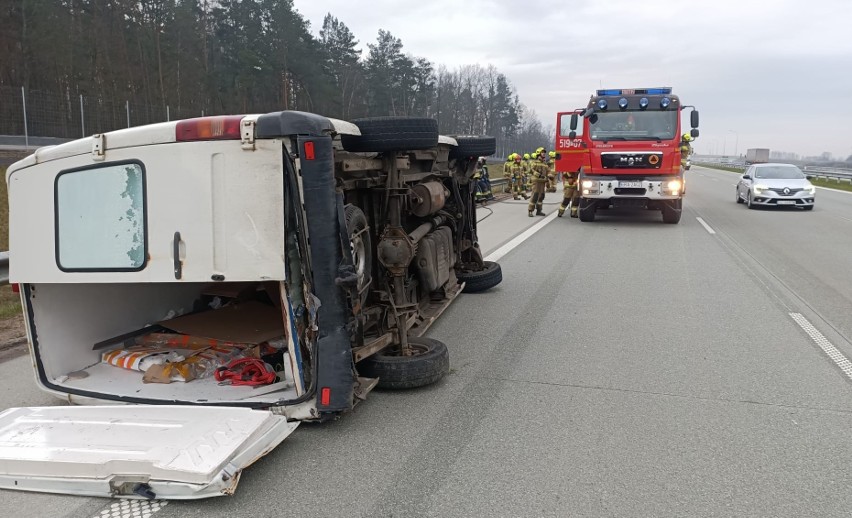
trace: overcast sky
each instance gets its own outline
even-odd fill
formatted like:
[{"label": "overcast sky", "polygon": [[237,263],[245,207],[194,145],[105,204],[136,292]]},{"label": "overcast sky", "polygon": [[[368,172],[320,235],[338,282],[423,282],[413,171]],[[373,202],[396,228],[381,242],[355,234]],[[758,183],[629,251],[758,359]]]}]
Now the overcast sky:
[{"label": "overcast sky", "polygon": [[554,126],[556,112],[584,106],[595,88],[672,86],[684,105],[696,105],[702,118],[696,152],[732,153],[756,146],[814,156],[826,151],[843,159],[852,154],[852,0],[766,0],[759,3],[745,0],[688,1],[648,0],[332,0],[295,0],[296,7],[311,23],[312,31],[317,34],[328,11],[352,29],[366,53],[366,44],[374,42],[380,28],[403,40],[404,51],[450,67],[474,63],[494,65],[512,81],[523,103],[535,110],[544,124]]}]

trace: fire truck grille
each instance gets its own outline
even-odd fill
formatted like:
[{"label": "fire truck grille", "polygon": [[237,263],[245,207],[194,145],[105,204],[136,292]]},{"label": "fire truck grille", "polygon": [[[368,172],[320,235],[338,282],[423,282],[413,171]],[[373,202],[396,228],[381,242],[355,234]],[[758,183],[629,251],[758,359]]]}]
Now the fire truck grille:
[{"label": "fire truck grille", "polygon": [[607,169],[661,169],[663,153],[648,153],[644,152],[626,153],[621,153],[610,152],[601,154],[602,168]]}]

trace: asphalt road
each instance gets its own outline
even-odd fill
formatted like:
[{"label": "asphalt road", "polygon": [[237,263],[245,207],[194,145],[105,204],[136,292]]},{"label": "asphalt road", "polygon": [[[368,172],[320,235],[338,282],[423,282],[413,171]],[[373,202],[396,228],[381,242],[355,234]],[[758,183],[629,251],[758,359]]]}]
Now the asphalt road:
[{"label": "asphalt road", "polygon": [[[852,195],[819,189],[815,211],[749,209],[734,203],[735,174],[694,167],[688,174],[688,194],[680,225],[661,224],[659,213],[605,212],[593,223],[556,218],[500,260],[506,280],[488,293],[462,296],[429,332],[450,347],[452,372],[444,381],[426,389],[406,392],[375,391],[349,415],[324,425],[303,425],[275,451],[245,471],[235,497],[166,505],[155,517],[382,516],[848,516],[852,501],[850,459],[852,452],[852,386],[849,379],[797,322],[810,323],[839,353],[852,357]],[[0,509],[14,509],[16,516],[99,516],[113,501],[21,493],[0,491]],[[522,203],[505,202],[481,211],[483,248],[489,253],[541,218],[528,218]],[[26,357],[0,364],[0,403],[5,406],[46,404],[52,400],[32,389]]]}]

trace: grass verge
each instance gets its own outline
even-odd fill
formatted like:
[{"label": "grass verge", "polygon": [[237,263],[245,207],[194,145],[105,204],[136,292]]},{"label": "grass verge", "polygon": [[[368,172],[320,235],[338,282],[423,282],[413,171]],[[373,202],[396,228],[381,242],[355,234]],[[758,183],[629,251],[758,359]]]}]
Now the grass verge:
[{"label": "grass verge", "polygon": [[9,218],[8,208],[7,189],[5,178],[6,166],[0,166],[0,251],[8,250],[8,240]]},{"label": "grass verge", "polygon": [[[0,166],[0,251],[8,250],[8,229],[9,229],[7,189],[5,178],[6,167]],[[19,296],[12,292],[10,285],[0,286],[0,321],[4,321],[16,316],[21,313],[21,309]]]},{"label": "grass verge", "polygon": [[823,187],[840,190],[848,191],[852,192],[852,183],[845,182],[820,178],[814,178],[810,180],[813,185]]},{"label": "grass verge", "polygon": [[11,286],[6,285],[4,286],[0,286],[0,321],[2,321],[15,317],[22,312],[19,295],[12,292]]},{"label": "grass verge", "polygon": [[742,174],[744,170],[743,168],[732,167],[720,165],[712,164],[696,163],[694,164],[702,167],[709,168],[731,172],[735,173]]}]

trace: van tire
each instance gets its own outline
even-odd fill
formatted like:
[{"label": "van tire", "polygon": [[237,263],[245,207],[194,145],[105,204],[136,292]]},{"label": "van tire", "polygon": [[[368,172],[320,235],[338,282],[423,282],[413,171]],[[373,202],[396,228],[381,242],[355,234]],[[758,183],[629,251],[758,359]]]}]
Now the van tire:
[{"label": "van tire", "polygon": [[437,146],[439,137],[437,120],[431,118],[411,117],[377,117],[357,119],[352,121],[360,130],[361,136],[347,135],[341,135],[341,142],[345,150],[351,152],[382,152],[431,149]]},{"label": "van tire", "polygon": [[429,385],[436,382],[449,373],[449,355],[447,347],[444,343],[434,339],[422,337],[408,337],[409,346],[418,351],[418,354],[411,356],[401,356],[391,349],[386,349],[363,360],[357,364],[359,375],[370,378],[378,378],[378,387],[388,389],[409,389]]},{"label": "van tire", "polygon": [[458,146],[450,149],[449,158],[465,158],[485,156],[492,156],[496,151],[496,138],[488,136],[459,136],[453,137],[457,142]]},{"label": "van tire", "polygon": [[361,293],[362,305],[368,292],[365,288],[370,284],[373,267],[371,238],[369,231],[363,231],[368,228],[367,218],[361,209],[351,204],[346,204],[344,210],[345,222],[352,252],[354,266],[358,276],[357,289]]},{"label": "van tire", "polygon": [[483,261],[484,269],[477,271],[465,271],[459,270],[455,272],[459,283],[465,282],[463,293],[476,293],[484,291],[496,286],[502,282],[502,271],[501,267],[498,263],[489,261]]}]

